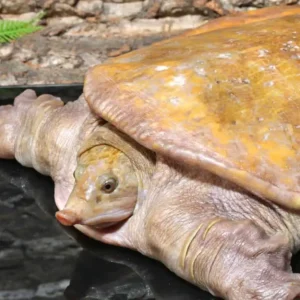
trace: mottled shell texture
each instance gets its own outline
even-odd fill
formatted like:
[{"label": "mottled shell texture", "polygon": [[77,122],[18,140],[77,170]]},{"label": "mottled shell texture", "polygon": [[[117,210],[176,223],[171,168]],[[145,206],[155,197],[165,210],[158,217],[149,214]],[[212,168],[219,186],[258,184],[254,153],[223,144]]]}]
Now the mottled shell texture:
[{"label": "mottled shell texture", "polygon": [[144,146],[156,152],[174,159],[180,162],[208,170],[232,181],[265,199],[293,209],[300,209],[300,33],[300,8],[289,8],[267,9],[257,13],[243,14],[238,17],[232,17],[232,25],[229,18],[221,19],[209,31],[209,24],[205,25],[209,32],[199,29],[169,40],[161,42],[113,59],[104,64],[95,67],[87,73],[85,85],[85,96],[93,110]]}]

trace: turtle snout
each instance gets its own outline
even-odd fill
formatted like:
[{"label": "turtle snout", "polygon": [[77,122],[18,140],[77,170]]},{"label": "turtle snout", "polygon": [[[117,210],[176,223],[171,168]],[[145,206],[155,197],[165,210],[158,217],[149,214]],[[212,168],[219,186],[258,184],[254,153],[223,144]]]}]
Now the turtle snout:
[{"label": "turtle snout", "polygon": [[80,221],[76,214],[70,210],[66,209],[63,209],[63,210],[56,212],[55,217],[56,215],[56,218],[62,225],[67,226],[72,226],[76,224],[80,223]]}]

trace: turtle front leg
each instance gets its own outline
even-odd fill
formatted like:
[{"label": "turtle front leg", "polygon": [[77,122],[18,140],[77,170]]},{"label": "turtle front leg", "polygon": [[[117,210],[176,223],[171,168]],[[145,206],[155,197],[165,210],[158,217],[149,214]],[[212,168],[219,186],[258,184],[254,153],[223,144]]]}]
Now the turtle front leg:
[{"label": "turtle front leg", "polygon": [[[144,226],[143,236],[145,244],[141,243],[142,235],[138,240],[137,247],[140,251],[162,262],[179,276],[210,292],[214,295],[229,300],[293,300],[300,296],[300,275],[292,273],[290,262],[292,254],[292,244],[287,229],[282,229],[271,212],[271,208],[259,203],[255,197],[245,193],[233,185],[225,183],[218,177],[204,171],[200,173],[171,166],[158,164],[156,173],[152,179],[152,189],[142,207],[131,219],[132,224],[136,222],[138,230],[130,229],[138,234]],[[257,218],[246,209],[251,205],[258,210]],[[268,217],[268,222],[264,222],[263,216]]]},{"label": "turtle front leg", "polygon": [[206,223],[203,230],[196,234],[190,245],[190,249],[185,257],[185,263],[182,269],[187,278],[197,285],[205,287],[213,294],[230,300],[250,299],[273,300],[291,300],[300,298],[300,276],[297,274],[293,274],[290,265],[291,253],[288,238],[279,233],[269,237],[259,226],[248,220],[242,221],[221,220],[217,223],[213,220]]},{"label": "turtle front leg", "polygon": [[170,213],[164,216],[160,214],[156,217],[152,217],[147,226],[147,234],[151,256],[161,261],[170,269],[181,277],[210,292],[215,296],[230,300],[289,300],[300,299],[300,275],[292,273],[290,262],[292,256],[290,246],[289,239],[281,233],[270,236],[266,234],[264,230],[250,220],[243,220],[235,221],[218,217],[205,217],[203,213],[199,214],[198,222],[186,211],[181,206],[180,213]]},{"label": "turtle front leg", "polygon": [[74,181],[72,175],[76,165],[76,158],[77,152],[82,142],[93,127],[88,121],[91,114],[86,103],[82,97],[75,101],[64,104],[60,99],[51,95],[41,95],[38,98],[33,90],[27,90],[15,98],[14,105],[0,106],[0,158],[14,158],[24,166],[31,167],[35,169],[42,174],[51,176],[55,182],[55,197],[58,207],[62,208],[67,200],[72,189]]}]

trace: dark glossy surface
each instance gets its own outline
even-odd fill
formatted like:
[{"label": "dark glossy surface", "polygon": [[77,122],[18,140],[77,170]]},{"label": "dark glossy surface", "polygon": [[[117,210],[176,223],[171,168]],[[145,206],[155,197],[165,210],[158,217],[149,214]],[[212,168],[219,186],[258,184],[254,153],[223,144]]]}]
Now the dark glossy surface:
[{"label": "dark glossy surface", "polygon": [[50,294],[55,296],[50,299],[173,299],[202,300],[215,299],[208,294],[182,280],[170,272],[160,263],[145,257],[137,253],[126,249],[105,245],[87,238],[75,230],[58,225],[54,217],[55,208],[53,196],[53,184],[50,178],[46,178],[33,170],[22,167],[17,162],[0,160],[0,222],[1,226],[0,243],[0,299],[48,299]]},{"label": "dark glossy surface", "polygon": [[[10,300],[83,299],[111,299],[115,300],[136,299],[193,300],[212,300],[216,298],[182,280],[168,270],[160,263],[143,256],[136,252],[121,248],[105,245],[87,238],[74,229],[60,226],[54,218],[55,207],[53,195],[53,183],[50,178],[44,177],[32,169],[24,168],[14,161],[0,160],[0,299]],[[300,258],[294,257],[294,269],[299,272],[300,268]],[[55,90],[48,89],[46,93],[55,94]]]},{"label": "dark glossy surface", "polygon": [[[15,161],[0,160],[0,299],[10,300],[43,299],[111,299],[115,300],[132,299],[158,299],[207,300],[215,299],[209,294],[182,280],[165,268],[162,264],[127,249],[105,245],[87,238],[74,229],[60,226],[54,218],[55,211],[53,183],[51,179],[43,176],[31,169],[23,167]],[[57,87],[43,87],[35,88],[38,94],[47,93],[62,97],[64,101],[74,100],[79,96],[82,90],[79,86],[70,94],[64,95],[65,86]],[[11,104],[14,97],[23,91],[23,87],[10,87],[6,89],[0,89],[0,99]]]}]

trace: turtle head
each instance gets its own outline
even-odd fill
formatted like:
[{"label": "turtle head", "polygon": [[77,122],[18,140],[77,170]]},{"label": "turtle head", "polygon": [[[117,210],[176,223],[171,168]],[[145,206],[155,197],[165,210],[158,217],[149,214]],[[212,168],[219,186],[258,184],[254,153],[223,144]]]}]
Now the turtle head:
[{"label": "turtle head", "polygon": [[109,145],[98,145],[87,150],[79,156],[78,160],[77,167],[74,173],[75,185],[73,190],[64,209],[57,212],[56,217],[59,222],[66,226],[81,224],[98,227],[104,227],[109,226],[124,220],[132,215],[138,196],[138,181],[132,164],[129,158],[121,151]]}]

